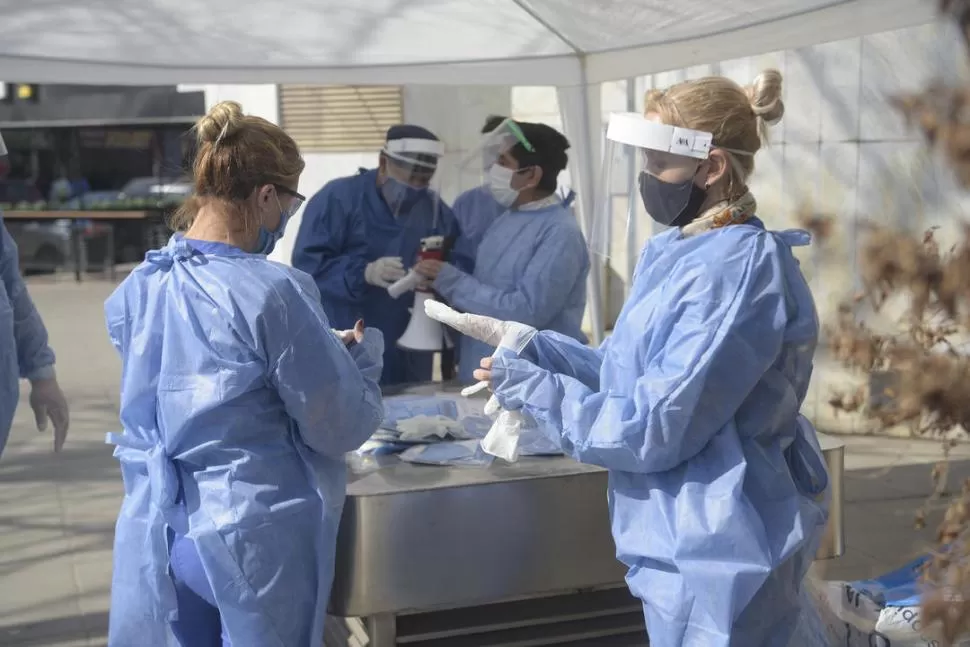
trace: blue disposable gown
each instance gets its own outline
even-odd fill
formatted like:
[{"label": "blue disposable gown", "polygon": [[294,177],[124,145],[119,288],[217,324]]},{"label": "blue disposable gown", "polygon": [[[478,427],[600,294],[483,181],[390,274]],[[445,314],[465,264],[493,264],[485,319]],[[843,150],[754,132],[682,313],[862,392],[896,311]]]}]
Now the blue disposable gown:
[{"label": "blue disposable gown", "polygon": [[19,396],[19,378],[38,379],[53,377],[54,354],[48,344],[48,335],[42,320],[31,299],[19,271],[17,246],[4,225],[0,211],[0,455],[8,438]]},{"label": "blue disposable gown", "polygon": [[478,249],[490,227],[507,209],[495,200],[487,186],[480,186],[464,192],[457,197],[452,208],[460,229],[460,234],[455,244],[455,250],[458,255],[472,260],[472,266],[466,269],[472,270]]},{"label": "blue disposable gown", "polygon": [[[586,302],[586,282],[590,267],[590,260],[584,237],[570,207],[561,203],[533,211],[507,211],[490,227],[479,248],[473,274],[468,274],[453,265],[444,266],[432,287],[453,307],[464,312],[524,323],[539,329],[554,331],[585,342],[581,328]],[[495,348],[464,335],[460,343],[459,379],[466,384],[474,383],[473,371],[478,368],[481,359],[492,354]]]},{"label": "blue disposable gown", "polygon": [[364,272],[367,264],[382,257],[401,257],[407,268],[416,263],[421,239],[433,235],[442,235],[453,240],[458,236],[457,222],[450,208],[431,194],[406,213],[394,216],[378,190],[376,170],[362,171],[356,175],[331,181],[309,200],[304,211],[292,258],[293,266],[311,275],[319,288],[324,309],[336,329],[348,329],[359,319],[383,332],[385,340],[384,367],[381,383],[387,385],[430,381],[432,374],[432,354],[403,351],[395,344],[407,328],[414,300],[412,294],[392,299],[385,290],[365,283]]},{"label": "blue disposable gown", "polygon": [[105,309],[110,338],[122,356],[121,417],[125,434],[113,437],[126,491],[116,527],[109,641],[111,647],[171,644],[168,623],[175,611],[174,590],[168,571],[168,530],[193,539],[233,647],[284,647],[320,645],[333,570],[336,536],[346,489],[345,453],[359,447],[377,428],[383,415],[378,381],[382,343],[380,332],[368,329],[364,342],[347,350],[330,329],[313,282],[305,274],[227,245],[175,238],[164,249],[151,253],[107,300]]},{"label": "blue disposable gown", "polygon": [[[499,402],[507,409],[524,409],[559,434],[563,449],[580,461],[608,468],[612,528],[619,559],[628,566],[627,585],[642,600],[652,647],[688,646],[787,647],[798,617],[800,584],[817,548],[827,516],[827,476],[813,427],[798,413],[809,383],[819,328],[813,299],[789,246],[808,242],[805,232],[771,233],[757,221],[683,238],[676,229],[653,238],[641,256],[630,293],[612,335],[598,351],[541,333],[520,358],[503,350],[495,360],[492,384]],[[599,363],[598,376],[589,369]]]}]

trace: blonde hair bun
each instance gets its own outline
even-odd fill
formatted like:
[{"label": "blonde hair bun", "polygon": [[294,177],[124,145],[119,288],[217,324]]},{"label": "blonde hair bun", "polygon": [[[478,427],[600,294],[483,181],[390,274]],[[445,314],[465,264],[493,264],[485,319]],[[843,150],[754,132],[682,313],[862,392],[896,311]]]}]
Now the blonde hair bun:
[{"label": "blonde hair bun", "polygon": [[761,119],[769,126],[775,126],[782,118],[785,111],[784,103],[782,99],[782,75],[778,70],[768,69],[759,74],[746,89],[754,114]]},{"label": "blonde hair bun", "polygon": [[217,144],[225,139],[230,138],[242,129],[245,123],[245,118],[240,104],[234,101],[223,101],[213,106],[206,115],[199,120],[196,126],[199,142],[204,143]]}]

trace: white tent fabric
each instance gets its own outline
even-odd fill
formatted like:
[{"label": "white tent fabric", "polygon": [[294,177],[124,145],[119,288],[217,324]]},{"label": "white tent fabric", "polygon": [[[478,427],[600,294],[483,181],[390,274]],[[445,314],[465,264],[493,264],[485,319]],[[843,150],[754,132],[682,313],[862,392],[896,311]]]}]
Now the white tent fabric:
[{"label": "white tent fabric", "polygon": [[[374,0],[288,0],[275,5],[254,0],[208,0],[202,3],[173,0],[0,0],[0,79],[46,83],[102,84],[259,83],[557,85],[566,133],[572,143],[571,177],[578,190],[581,217],[588,228],[594,203],[601,134],[600,83],[771,51],[784,50],[932,21],[936,3],[928,0]],[[590,299],[595,343],[604,337],[599,266],[592,272]]]},{"label": "white tent fabric", "polygon": [[247,0],[209,0],[200,3],[175,0],[0,0],[0,78],[41,83],[144,84],[210,83],[282,83],[572,85],[600,82],[913,25],[930,19],[936,3],[929,0],[459,0],[290,0],[277,4]]}]

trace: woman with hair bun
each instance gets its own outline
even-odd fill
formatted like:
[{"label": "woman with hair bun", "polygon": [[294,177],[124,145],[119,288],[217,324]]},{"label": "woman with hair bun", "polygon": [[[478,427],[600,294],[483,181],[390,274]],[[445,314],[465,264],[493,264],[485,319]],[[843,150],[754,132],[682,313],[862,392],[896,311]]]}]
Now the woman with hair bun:
[{"label": "woman with hair bun", "polygon": [[475,377],[488,381],[502,409],[529,413],[576,460],[608,468],[612,527],[618,558],[627,566],[630,591],[642,600],[651,647],[788,647],[800,617],[803,581],[827,521],[827,475],[814,428],[799,412],[811,375],[819,328],[813,299],[791,247],[809,243],[808,232],[771,232],[756,215],[757,202],[747,187],[767,126],[782,118],[781,74],[769,69],[745,89],[722,77],[703,78],[648,93],[645,114],[612,115],[607,135],[607,160],[616,159],[624,173],[629,155],[609,155],[618,146],[630,148],[640,161],[640,194],[649,217],[670,229],[651,238],[640,255],[628,298],[611,334],[600,349],[591,349],[562,336],[511,323],[448,313],[438,318],[466,333],[503,338],[502,348],[484,362]]},{"label": "woman with hair bun", "polygon": [[310,276],[265,258],[304,198],[295,190],[305,165],[296,144],[282,129],[258,117],[244,115],[236,102],[217,104],[196,126],[199,147],[194,166],[194,194],[176,218],[177,232],[165,248],[151,252],[107,300],[105,310],[109,335],[123,362],[120,415],[124,434],[108,434],[121,464],[125,495],[116,528],[109,637],[110,647],[179,645],[183,647],[291,647],[320,645],[332,575],[337,528],[345,495],[345,453],[358,447],[377,429],[383,413],[378,382],[382,367],[383,337],[359,323],[353,331],[332,331]]}]

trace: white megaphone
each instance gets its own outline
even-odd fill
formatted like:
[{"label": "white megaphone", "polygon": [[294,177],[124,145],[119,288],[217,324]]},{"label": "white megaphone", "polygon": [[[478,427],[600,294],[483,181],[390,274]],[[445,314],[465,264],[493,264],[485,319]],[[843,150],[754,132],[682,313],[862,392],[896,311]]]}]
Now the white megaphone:
[{"label": "white megaphone", "polygon": [[[446,335],[442,324],[430,318],[425,311],[425,302],[434,297],[431,291],[416,288],[414,302],[409,323],[403,335],[398,339],[397,344],[402,349],[414,351],[436,352],[453,346]],[[418,260],[443,260],[444,236],[431,236],[421,240],[421,249],[418,255]],[[394,286],[388,291],[396,298]]]}]

